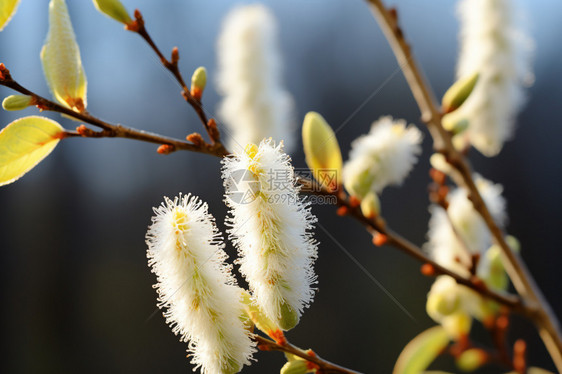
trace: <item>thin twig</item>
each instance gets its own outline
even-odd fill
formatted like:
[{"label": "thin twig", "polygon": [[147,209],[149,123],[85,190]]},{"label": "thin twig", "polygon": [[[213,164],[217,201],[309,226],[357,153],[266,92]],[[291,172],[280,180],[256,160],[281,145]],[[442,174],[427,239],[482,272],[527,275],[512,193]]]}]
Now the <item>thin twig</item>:
[{"label": "thin twig", "polygon": [[267,338],[262,337],[255,334],[254,338],[262,350],[276,350],[292,354],[313,363],[319,367],[322,373],[335,373],[356,374],[360,374],[359,372],[348,369],[332,363],[323,359],[316,355],[312,355],[288,342],[281,344]]},{"label": "thin twig", "polygon": [[[32,102],[41,110],[46,110],[60,113],[95,126],[104,130],[103,136],[87,136],[87,134],[79,134],[84,137],[110,137],[127,138],[163,145],[167,145],[172,146],[174,150],[185,150],[195,152],[208,154],[220,157],[227,154],[226,150],[205,143],[196,145],[188,142],[132,128],[117,124],[112,124],[97,118],[86,112],[77,112],[45,98],[27,89],[12,79],[7,68],[3,67],[3,77],[0,81],[0,85],[8,87],[18,92],[32,97]],[[69,133],[69,136],[75,135]]]},{"label": "thin twig", "polygon": [[377,217],[370,219],[364,216],[359,207],[355,206],[341,193],[327,190],[311,180],[300,178],[299,183],[304,186],[305,191],[314,191],[315,194],[336,196],[337,204],[346,208],[347,214],[362,223],[370,233],[378,232],[385,235],[388,239],[388,244],[404,252],[414,258],[425,264],[430,264],[435,270],[435,275],[447,275],[452,277],[458,283],[474,290],[483,296],[487,297],[509,308],[514,311],[525,314],[529,313],[530,306],[523,304],[520,298],[514,295],[505,294],[494,291],[485,286],[481,280],[476,277],[466,278],[442,266],[426,255],[422,249],[390,229],[382,217]]},{"label": "thin twig", "polygon": [[141,36],[156,54],[165,68],[170,71],[181,87],[182,91],[181,93],[186,102],[190,104],[197,114],[209,136],[212,146],[217,149],[218,154],[226,154],[227,152],[224,146],[221,142],[219,133],[214,126],[213,129],[214,119],[210,122],[206,115],[199,98],[194,97],[185,82],[178,66],[179,54],[177,47],[172,50],[171,59],[169,60],[165,57],[150,36],[145,26],[144,20],[140,11],[137,8],[134,13],[135,20],[125,27],[128,30],[134,32]]},{"label": "thin twig", "polygon": [[513,252],[505,240],[503,232],[493,218],[475,184],[471,167],[465,157],[455,149],[452,143],[450,134],[444,129],[441,123],[441,113],[433,93],[423,76],[414,58],[410,48],[397,21],[396,11],[391,11],[384,6],[381,0],[366,0],[385,35],[400,65],[421,112],[422,120],[426,123],[434,141],[434,149],[443,154],[451,165],[461,174],[465,187],[468,191],[468,196],[475,208],[483,218],[495,241],[502,250],[506,270],[519,294],[526,299],[527,304],[535,304],[534,313],[528,315],[537,326],[541,337],[559,371],[562,371],[562,336],[559,323],[554,313],[523,262],[517,254]]}]

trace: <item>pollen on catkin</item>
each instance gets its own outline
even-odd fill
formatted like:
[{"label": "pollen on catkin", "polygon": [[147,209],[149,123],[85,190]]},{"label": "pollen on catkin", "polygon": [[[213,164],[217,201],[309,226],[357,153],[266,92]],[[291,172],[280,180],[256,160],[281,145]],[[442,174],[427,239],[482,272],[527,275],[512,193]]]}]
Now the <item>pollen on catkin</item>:
[{"label": "pollen on catkin", "polygon": [[[449,205],[446,212],[442,207],[435,205],[430,207],[431,217],[429,223],[428,243],[426,247],[431,257],[441,265],[465,275],[469,276],[470,259],[464,249],[465,245],[472,254],[481,254],[481,260],[484,261],[484,254],[493,243],[492,237],[483,219],[474,208],[472,203],[468,198],[468,192],[463,188],[456,188],[449,193],[448,198]],[[505,202],[502,196],[503,186],[495,184],[476,174],[475,179],[476,186],[497,223],[502,226],[506,223]],[[458,239],[457,234],[462,238],[462,242]],[[456,232],[452,230],[454,225]]]},{"label": "pollen on catkin", "polygon": [[394,119],[390,116],[385,116],[374,122],[369,133],[361,136],[352,142],[352,148],[348,161],[344,164],[343,173],[344,185],[349,193],[362,199],[370,192],[379,194],[387,185],[398,185],[402,183],[417,161],[417,157],[421,152],[420,144],[422,139],[422,134],[415,126],[407,124],[404,120]]},{"label": "pollen on catkin", "polygon": [[[239,252],[240,271],[248,282],[255,301],[267,317],[276,322],[281,329],[288,330],[296,325],[304,309],[311,303],[314,293],[312,286],[316,281],[313,264],[317,256],[317,243],[312,237],[311,231],[317,219],[311,214],[309,205],[299,196],[299,188],[296,184],[295,174],[289,158],[283,151],[282,143],[277,145],[271,139],[260,142],[259,147],[253,144],[248,145],[245,151],[224,159],[222,173],[225,185],[225,200],[230,209],[230,216],[226,222],[230,226],[229,233]],[[253,191],[252,198],[241,199],[245,189]]]},{"label": "pollen on catkin", "polygon": [[468,121],[468,128],[465,133],[460,134],[455,138],[464,139],[486,156],[493,156],[499,153],[505,141],[511,137],[513,131],[515,118],[525,101],[524,86],[532,83],[533,77],[530,66],[532,43],[521,27],[516,1],[512,0],[463,0],[459,2],[458,12],[460,20],[460,52],[457,71],[458,78],[464,78],[478,72],[479,76],[473,91],[463,105],[458,109]]},{"label": "pollen on catkin", "polygon": [[189,342],[188,350],[192,358],[191,362],[204,374],[233,373],[240,371],[243,365],[250,365],[249,361],[254,350],[254,345],[241,317],[243,313],[242,295],[231,272],[232,266],[225,263],[227,256],[225,252],[222,237],[216,226],[214,219],[208,212],[207,204],[192,195],[181,195],[172,200],[166,198],[163,204],[154,210],[155,214],[146,236],[148,248],[147,252],[148,262],[157,278],[158,307],[166,310],[163,314],[174,333],[179,336],[181,341]]}]

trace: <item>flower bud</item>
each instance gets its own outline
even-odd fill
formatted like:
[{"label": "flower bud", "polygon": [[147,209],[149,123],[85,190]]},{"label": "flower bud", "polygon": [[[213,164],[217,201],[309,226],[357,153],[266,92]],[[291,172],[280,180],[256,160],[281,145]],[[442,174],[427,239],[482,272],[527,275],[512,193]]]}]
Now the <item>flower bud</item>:
[{"label": "flower bud", "polygon": [[32,101],[33,100],[31,96],[23,95],[10,95],[3,100],[2,105],[3,108],[8,111],[15,111],[24,109],[31,105]]},{"label": "flower bud", "polygon": [[442,102],[442,109],[444,113],[448,113],[453,111],[460,107],[469,96],[473,90],[477,82],[479,77],[479,73],[475,73],[467,77],[460,79],[451,86],[446,92],[443,97]]},{"label": "flower bud", "polygon": [[452,112],[454,113],[445,114],[442,118],[442,125],[445,130],[449,131],[455,135],[464,132],[469,126],[469,122],[466,117],[462,112]]},{"label": "flower bud", "polygon": [[520,253],[521,247],[521,245],[518,239],[515,237],[511,235],[507,235],[505,238],[506,242],[508,245],[514,252],[519,253]]},{"label": "flower bud", "polygon": [[253,302],[249,293],[245,290],[241,290],[242,292],[242,301],[244,305],[245,312],[258,329],[267,334],[267,335],[271,335],[271,333],[278,330],[277,325],[272,321],[262,312],[257,304]]},{"label": "flower bud", "polygon": [[441,322],[443,318],[457,312],[461,305],[461,295],[459,286],[453,278],[446,276],[441,276],[436,279],[429,292],[427,297],[426,310],[428,315],[437,322]]},{"label": "flower bud", "polygon": [[191,79],[191,92],[192,96],[198,100],[200,100],[206,85],[207,76],[205,67],[198,67],[194,72]]},{"label": "flower bud", "polygon": [[41,51],[40,56],[42,63],[45,77],[54,97],[58,102],[67,107],[78,112],[82,112],[86,109],[87,103],[87,82],[81,60],[79,48],[77,43],[66,4],[64,0],[51,0],[49,4],[49,31],[44,45]]},{"label": "flower bud", "polygon": [[448,175],[450,174],[453,169],[451,165],[447,162],[445,157],[443,154],[439,153],[435,153],[431,155],[430,159],[430,163],[433,168],[442,172]]},{"label": "flower bud", "polygon": [[293,360],[289,361],[281,368],[280,373],[283,374],[304,374],[308,372],[309,372],[307,361],[300,359],[295,359],[297,360]]},{"label": "flower bud", "polygon": [[278,319],[278,324],[281,329],[287,331],[293,328],[297,325],[299,321],[299,317],[298,312],[289,305],[287,303],[283,302],[280,308],[281,314],[281,318]]},{"label": "flower bud", "polygon": [[342,157],[340,148],[335,133],[325,120],[319,113],[313,112],[308,112],[305,117],[303,122],[302,133],[304,150],[307,164],[313,172],[313,176],[320,184],[329,189],[334,190],[338,189],[341,183],[342,167]]},{"label": "flower bud", "polygon": [[456,295],[456,292],[452,291],[451,294],[439,293],[434,293],[430,292],[427,299],[426,308],[428,315],[437,320],[449,315],[455,312],[459,309],[460,304],[460,300],[458,295]]},{"label": "flower bud", "polygon": [[380,200],[375,192],[369,192],[361,202],[361,210],[364,216],[368,218],[374,218],[380,214]]},{"label": "flower bud", "polygon": [[442,326],[453,340],[458,340],[460,337],[468,335],[470,331],[472,322],[472,318],[468,314],[464,313],[455,313],[455,314],[448,316],[442,320],[441,324]]},{"label": "flower bud", "polygon": [[502,261],[501,248],[496,245],[492,245],[485,254],[488,265],[488,271],[484,279],[487,285],[492,288],[498,290],[506,290],[509,284],[509,280],[507,275]]},{"label": "flower bud", "polygon": [[473,348],[465,351],[456,359],[456,363],[459,369],[467,372],[476,370],[486,363],[488,359],[488,355],[481,349],[477,348]]},{"label": "flower bud", "polygon": [[118,0],[93,0],[93,2],[98,11],[115,20],[126,25],[130,23],[132,20],[123,4]]}]

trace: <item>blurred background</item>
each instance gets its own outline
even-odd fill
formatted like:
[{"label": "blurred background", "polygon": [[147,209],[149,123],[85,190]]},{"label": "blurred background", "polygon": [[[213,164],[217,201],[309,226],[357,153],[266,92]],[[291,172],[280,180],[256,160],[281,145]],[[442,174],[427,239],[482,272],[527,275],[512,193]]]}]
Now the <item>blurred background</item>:
[{"label": "blurred background", "polygon": [[[182,151],[166,156],[157,154],[155,145],[119,139],[71,139],[63,142],[43,163],[20,180],[0,189],[0,249],[2,305],[1,337],[4,348],[0,368],[4,373],[93,373],[106,372],[165,373],[188,372],[191,368],[185,351],[187,347],[173,335],[156,307],[155,278],[147,266],[144,237],[153,209],[164,197],[190,192],[207,201],[222,230],[226,210],[223,203],[218,159]],[[309,110],[319,111],[335,128],[345,121],[374,90],[379,90],[337,134],[346,157],[353,139],[369,130],[371,122],[388,113],[417,124],[425,131],[424,154],[402,188],[387,188],[382,197],[382,212],[391,226],[417,244],[424,244],[429,214],[427,191],[431,139],[419,121],[419,111],[390,50],[363,0],[287,0],[266,2],[278,20],[287,88],[295,97],[298,123]],[[391,248],[374,248],[363,228],[349,218],[337,217],[332,206],[313,206],[321,224],[415,317],[411,320],[318,227],[315,235],[321,243],[316,267],[320,290],[296,329],[288,333],[289,340],[303,348],[311,348],[329,360],[365,373],[389,373],[405,343],[434,323],[425,315],[425,296],[432,281],[419,274],[420,264]],[[521,240],[523,257],[559,318],[562,314],[562,257],[559,244],[562,204],[559,194],[561,184],[562,50],[560,46],[562,3],[546,0],[521,2],[536,45],[534,64],[536,83],[528,90],[529,102],[520,115],[516,136],[496,158],[486,159],[474,151],[470,156],[477,172],[504,186],[510,220],[508,231]],[[180,89],[143,41],[94,9],[92,2],[68,0],[68,4],[88,80],[88,111],[102,119],[179,138],[203,128],[191,108],[181,99]],[[240,1],[122,0],[130,11],[137,7],[143,12],[149,32],[164,52],[178,45],[181,54],[180,67],[187,79],[200,64],[207,67],[210,82],[216,70],[216,39],[224,14]],[[402,26],[438,97],[452,84],[458,47],[455,2],[448,0],[395,0]],[[47,1],[23,0],[14,19],[0,35],[0,59],[21,84],[49,98],[38,55],[47,32]],[[530,363],[555,370],[532,325],[516,317],[509,341],[523,336],[529,344]],[[284,362],[281,352],[260,352],[246,373],[277,372]],[[204,105],[213,114],[219,99],[211,81],[205,90]],[[38,114],[34,107],[19,113],[0,112],[1,127],[22,116]],[[306,166],[299,146],[292,156],[296,167]],[[450,359],[440,359],[434,367],[455,371]],[[69,129],[78,124],[46,112]],[[476,335],[489,345],[485,332],[476,326]],[[1,98],[14,93],[0,87]],[[502,370],[492,367],[480,372],[494,373]],[[236,252],[229,244],[226,251],[234,258]],[[298,125],[293,135],[300,138]]]}]

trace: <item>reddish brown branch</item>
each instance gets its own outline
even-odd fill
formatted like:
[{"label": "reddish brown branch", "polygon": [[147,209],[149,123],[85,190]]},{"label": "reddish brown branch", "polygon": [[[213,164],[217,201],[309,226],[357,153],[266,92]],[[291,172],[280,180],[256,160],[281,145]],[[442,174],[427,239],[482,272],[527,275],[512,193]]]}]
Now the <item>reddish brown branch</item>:
[{"label": "reddish brown branch", "polygon": [[181,93],[185,100],[194,109],[208,134],[213,148],[215,148],[219,154],[226,154],[227,152],[220,140],[220,135],[216,128],[212,128],[210,121],[207,117],[201,103],[200,98],[194,97],[185,82],[178,66],[179,54],[177,47],[172,50],[170,61],[165,57],[150,36],[146,28],[141,12],[137,9],[134,13],[135,19],[131,24],[126,26],[128,30],[136,33],[142,37],[156,54],[165,68],[170,71],[181,87],[182,89]]},{"label": "reddish brown branch", "polygon": [[76,134],[69,132],[69,136],[75,136],[78,134],[83,137],[113,137],[134,139],[161,145],[166,145],[173,146],[173,150],[184,150],[208,154],[221,157],[228,153],[223,147],[218,147],[206,143],[194,144],[189,142],[167,137],[117,124],[112,124],[94,117],[86,112],[77,112],[45,98],[27,89],[12,79],[8,69],[5,68],[1,70],[3,79],[0,78],[0,84],[10,88],[25,95],[31,96],[34,103],[39,109],[61,113],[78,120],[95,126],[104,130],[99,133],[85,127],[80,127]]},{"label": "reddish brown branch", "polygon": [[258,344],[259,348],[263,350],[274,350],[288,353],[302,358],[316,365],[320,368],[321,373],[335,373],[356,374],[360,374],[359,372],[348,369],[332,363],[319,357],[318,355],[313,355],[295,346],[288,342],[281,344],[269,339],[255,334],[254,339]]}]

